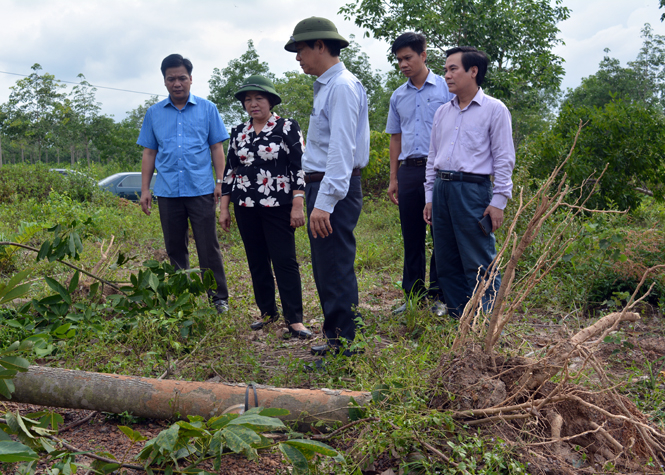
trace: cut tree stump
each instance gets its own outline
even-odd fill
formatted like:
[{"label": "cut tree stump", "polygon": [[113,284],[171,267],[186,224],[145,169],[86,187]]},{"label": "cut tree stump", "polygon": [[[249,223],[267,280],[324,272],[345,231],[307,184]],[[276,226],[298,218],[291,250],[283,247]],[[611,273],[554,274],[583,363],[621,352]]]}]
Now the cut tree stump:
[{"label": "cut tree stump", "polygon": [[[17,374],[14,378],[15,390],[11,400],[15,402],[48,406],[93,410],[120,414],[126,412],[138,417],[160,419],[185,419],[187,415],[199,415],[208,418],[220,415],[227,409],[244,403],[247,386],[238,384],[214,383],[163,380],[35,366],[30,366],[27,372]],[[288,409],[291,414],[281,419],[303,422],[330,421],[349,422],[349,402],[352,397],[360,405],[366,404],[372,398],[370,393],[341,390],[319,389],[298,389],[276,388],[256,385],[259,406]],[[249,407],[254,405],[254,392],[249,388]]]}]

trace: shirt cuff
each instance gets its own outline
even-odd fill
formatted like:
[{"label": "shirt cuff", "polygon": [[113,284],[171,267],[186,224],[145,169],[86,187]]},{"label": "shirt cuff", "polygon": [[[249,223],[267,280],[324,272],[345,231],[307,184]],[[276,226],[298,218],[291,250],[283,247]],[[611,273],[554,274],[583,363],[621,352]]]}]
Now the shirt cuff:
[{"label": "shirt cuff", "polygon": [[433,191],[431,190],[426,190],[425,193],[425,199],[426,203],[431,203],[433,199]]},{"label": "shirt cuff", "polygon": [[335,206],[339,200],[330,195],[326,195],[319,192],[316,199],[314,207],[321,210],[329,213],[333,213]]},{"label": "shirt cuff", "polygon": [[498,194],[494,194],[489,205],[502,210],[505,209],[506,205],[507,205],[508,197],[504,195]]}]

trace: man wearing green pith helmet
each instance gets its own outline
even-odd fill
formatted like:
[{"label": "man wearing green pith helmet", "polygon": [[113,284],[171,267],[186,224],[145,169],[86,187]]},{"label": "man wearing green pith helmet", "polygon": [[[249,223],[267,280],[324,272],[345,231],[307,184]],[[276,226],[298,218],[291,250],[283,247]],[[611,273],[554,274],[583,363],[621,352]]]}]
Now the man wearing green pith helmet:
[{"label": "man wearing green pith helmet", "polygon": [[[287,51],[294,52],[303,72],[317,77],[314,87],[314,101],[308,129],[306,149],[302,159],[302,167],[305,173],[307,213],[313,272],[325,320],[323,328],[328,344],[312,347],[312,354],[338,353],[345,342],[350,343],[355,339],[358,300],[358,287],[354,267],[356,247],[354,232],[362,207],[360,171],[369,162],[369,129],[367,96],[363,86],[357,78],[349,72],[339,58],[340,50],[350,43],[339,34],[333,22],[324,18],[312,17],[299,22],[285,47]],[[350,357],[351,351],[346,349],[345,354]],[[319,360],[317,368],[323,364]]]}]

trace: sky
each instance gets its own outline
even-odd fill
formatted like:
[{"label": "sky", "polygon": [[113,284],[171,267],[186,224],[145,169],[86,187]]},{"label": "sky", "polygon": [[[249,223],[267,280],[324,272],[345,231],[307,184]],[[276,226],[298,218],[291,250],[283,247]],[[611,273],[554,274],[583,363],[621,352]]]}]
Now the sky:
[{"label": "sky", "polygon": [[[375,69],[386,72],[390,67],[387,57],[389,44],[364,36],[365,31],[338,15],[339,8],[349,0],[88,0],[0,0],[3,29],[3,46],[0,58],[0,104],[9,100],[10,88],[20,77],[9,73],[29,75],[33,64],[39,63],[43,70],[62,80],[75,82],[80,72],[94,85],[147,93],[149,95],[98,88],[97,95],[103,113],[112,114],[118,121],[153,94],[166,94],[159,66],[165,56],[178,51],[194,63],[192,93],[205,98],[208,94],[208,82],[214,68],[223,69],[229,61],[242,55],[247,49],[247,40],[252,39],[261,59],[269,64],[271,71],[279,76],[286,71],[300,70],[294,55],[282,49],[298,21],[309,16],[324,16],[334,21],[340,33],[347,38],[353,34]],[[640,30],[648,21],[656,34],[665,35],[665,23],[660,22],[659,0],[563,0],[563,4],[571,9],[570,18],[558,25],[561,31],[559,37],[566,43],[553,50],[565,60],[564,88],[578,86],[582,78],[594,74],[606,48],[624,64],[635,58],[641,46]]]}]

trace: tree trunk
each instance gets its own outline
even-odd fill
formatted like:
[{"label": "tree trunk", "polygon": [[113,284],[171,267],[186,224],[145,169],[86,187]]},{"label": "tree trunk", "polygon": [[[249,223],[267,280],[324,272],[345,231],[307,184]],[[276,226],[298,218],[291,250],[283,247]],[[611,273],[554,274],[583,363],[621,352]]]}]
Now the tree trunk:
[{"label": "tree trunk", "polygon": [[89,142],[86,142],[85,147],[87,163],[88,168],[90,168],[90,155],[89,146]]},{"label": "tree trunk", "polygon": [[24,147],[25,146],[21,145],[21,159],[22,163],[25,163],[24,152]]},{"label": "tree trunk", "polygon": [[2,140],[0,136],[0,168],[1,168],[3,164],[2,159],[2,144],[1,140]]},{"label": "tree trunk", "polygon": [[75,145],[71,145],[70,147],[71,155],[71,165],[74,166],[75,164],[74,146]]},{"label": "tree trunk", "polygon": [[[15,402],[48,406],[94,410],[119,414],[125,411],[137,417],[160,419],[184,418],[188,415],[200,415],[208,418],[222,414],[228,408],[245,402],[246,385],[162,380],[35,366],[30,366],[28,372],[19,373],[13,378],[16,389],[11,400]],[[306,422],[323,421],[336,421],[349,422],[349,404],[351,396],[360,405],[367,404],[371,398],[370,393],[341,390],[317,389],[290,389],[259,386],[257,390],[259,406],[288,409],[290,414],[282,419]],[[251,388],[249,394],[249,406],[254,406],[254,396]]]},{"label": "tree trunk", "polygon": [[56,153],[57,165],[61,164],[60,163],[60,151],[59,146],[56,150]]}]

